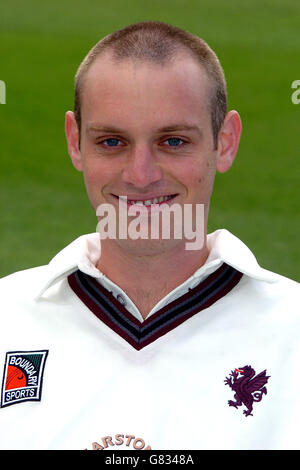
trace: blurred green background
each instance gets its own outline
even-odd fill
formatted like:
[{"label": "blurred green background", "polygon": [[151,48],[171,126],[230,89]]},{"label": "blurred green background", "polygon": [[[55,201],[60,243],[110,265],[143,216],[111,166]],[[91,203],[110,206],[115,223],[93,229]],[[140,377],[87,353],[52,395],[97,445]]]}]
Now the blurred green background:
[{"label": "blurred green background", "polygon": [[300,105],[294,105],[291,100],[291,82],[300,78],[300,0],[253,0],[249,2],[206,0],[151,0],[151,2],[114,0],[56,0],[50,1],[16,0],[12,3],[2,2],[0,12],[0,79],[6,82],[6,105],[0,105],[0,208],[1,220],[0,243],[0,276],[22,269],[47,263],[61,249],[79,235],[95,231],[97,221],[86,195],[81,174],[74,170],[68,157],[64,133],[64,115],[66,110],[73,109],[73,78],[77,67],[87,52],[101,37],[128,24],[144,20],[158,20],[168,22],[199,35],[205,39],[218,54],[226,73],[230,107],[239,111],[243,121],[243,132],[239,152],[233,167],[227,174],[217,175],[210,216],[209,231],[225,227],[242,239],[255,253],[259,262],[266,268],[300,281],[299,220],[299,182],[300,170],[299,155]]}]

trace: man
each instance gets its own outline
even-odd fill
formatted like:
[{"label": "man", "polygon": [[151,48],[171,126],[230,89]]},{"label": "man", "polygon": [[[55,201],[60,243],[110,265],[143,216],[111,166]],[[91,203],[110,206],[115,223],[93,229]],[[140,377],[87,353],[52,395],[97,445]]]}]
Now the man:
[{"label": "man", "polygon": [[[1,280],[2,318],[0,359],[3,369],[1,396],[1,448],[48,449],[272,449],[300,447],[296,430],[299,408],[297,371],[299,350],[299,284],[261,268],[247,247],[226,229],[207,235],[209,205],[216,171],[225,172],[230,168],[237,153],[241,131],[241,119],[236,111],[227,112],[225,79],[217,57],[203,40],[172,26],[157,22],[145,22],[129,26],[106,37],[91,50],[79,68],[75,82],[75,111],[67,112],[65,128],[69,154],[76,169],[82,171],[89,198],[101,222],[98,210],[104,205],[114,209],[117,236],[107,237],[94,233],[80,237],[56,256],[49,265],[13,274]],[[165,214],[176,205],[183,215],[190,206],[193,229],[197,220],[196,207],[203,207],[202,224],[196,224],[195,236],[202,230],[203,242],[194,249],[187,249],[188,235],[163,237],[160,229],[157,237],[133,238],[128,236],[134,210],[142,210],[140,225],[153,222],[155,213]],[[121,221],[126,214],[125,236],[120,236]]]}]

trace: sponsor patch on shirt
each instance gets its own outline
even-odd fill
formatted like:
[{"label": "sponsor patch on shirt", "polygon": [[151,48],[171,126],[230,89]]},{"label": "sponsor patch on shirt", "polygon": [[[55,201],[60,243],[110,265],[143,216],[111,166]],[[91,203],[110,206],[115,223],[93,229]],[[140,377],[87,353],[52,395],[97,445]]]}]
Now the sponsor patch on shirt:
[{"label": "sponsor patch on shirt", "polygon": [[117,434],[114,436],[110,436],[108,435],[101,438],[101,444],[98,442],[92,442],[92,450],[102,450],[111,448],[113,446],[119,446],[119,450],[123,450],[128,447],[135,450],[151,450],[150,446],[145,444],[145,440],[141,438],[134,435],[126,434],[128,435],[122,434]]},{"label": "sponsor patch on shirt", "polygon": [[21,351],[7,352],[6,355],[1,394],[1,407],[5,407],[14,404],[27,401],[41,401],[43,376],[46,359],[48,354],[48,350],[40,350],[38,351]]}]

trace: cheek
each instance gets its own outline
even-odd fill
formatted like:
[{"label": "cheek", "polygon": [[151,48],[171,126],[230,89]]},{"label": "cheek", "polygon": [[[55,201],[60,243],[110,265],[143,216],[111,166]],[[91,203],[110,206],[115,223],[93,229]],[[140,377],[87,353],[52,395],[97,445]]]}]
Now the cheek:
[{"label": "cheek", "polygon": [[102,188],[111,179],[112,175],[112,165],[107,163],[99,158],[95,158],[94,156],[86,156],[83,160],[83,169],[84,177],[86,184],[92,187]]},{"label": "cheek", "polygon": [[89,193],[98,189],[101,187],[101,175],[99,171],[96,168],[88,166],[84,166],[83,169],[83,174],[85,183],[88,193]]},{"label": "cheek", "polygon": [[210,197],[212,191],[214,180],[215,174],[215,170],[213,161],[207,161],[204,163],[200,163],[197,165],[193,165],[192,171],[189,172],[189,177],[185,179],[187,183],[186,184],[191,193],[197,194],[201,199],[206,200]]},{"label": "cheek", "polygon": [[96,210],[99,204],[100,187],[100,186],[95,179],[96,178],[91,178],[89,174],[85,173],[83,175],[87,194],[91,204],[94,209]]},{"label": "cheek", "polygon": [[103,185],[104,187],[107,182],[106,178],[105,180],[105,175],[99,166],[91,163],[90,161],[88,165],[86,160],[83,165],[83,176],[87,194],[91,203],[92,207],[96,210],[101,202]]},{"label": "cheek", "polygon": [[101,159],[98,157],[91,156],[90,158],[85,158],[83,162],[83,176],[87,193],[93,207],[96,209],[101,203],[106,202],[106,197],[108,193],[113,192],[120,178],[120,169],[117,164],[117,162],[113,162],[110,160]]}]

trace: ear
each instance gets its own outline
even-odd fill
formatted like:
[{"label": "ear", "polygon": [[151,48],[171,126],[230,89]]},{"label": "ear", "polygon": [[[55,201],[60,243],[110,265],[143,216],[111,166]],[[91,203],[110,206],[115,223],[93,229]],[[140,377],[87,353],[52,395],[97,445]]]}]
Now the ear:
[{"label": "ear", "polygon": [[79,132],[77,124],[74,113],[72,111],[68,111],[65,115],[65,131],[67,142],[68,148],[68,152],[71,158],[72,162],[74,166],[78,171],[82,171],[82,165],[81,152],[79,146]]},{"label": "ear", "polygon": [[238,150],[242,127],[241,119],[237,111],[232,110],[226,115],[222,126],[219,133],[218,140],[217,159],[217,163],[216,167],[218,172],[224,173],[229,170],[232,165]]}]

